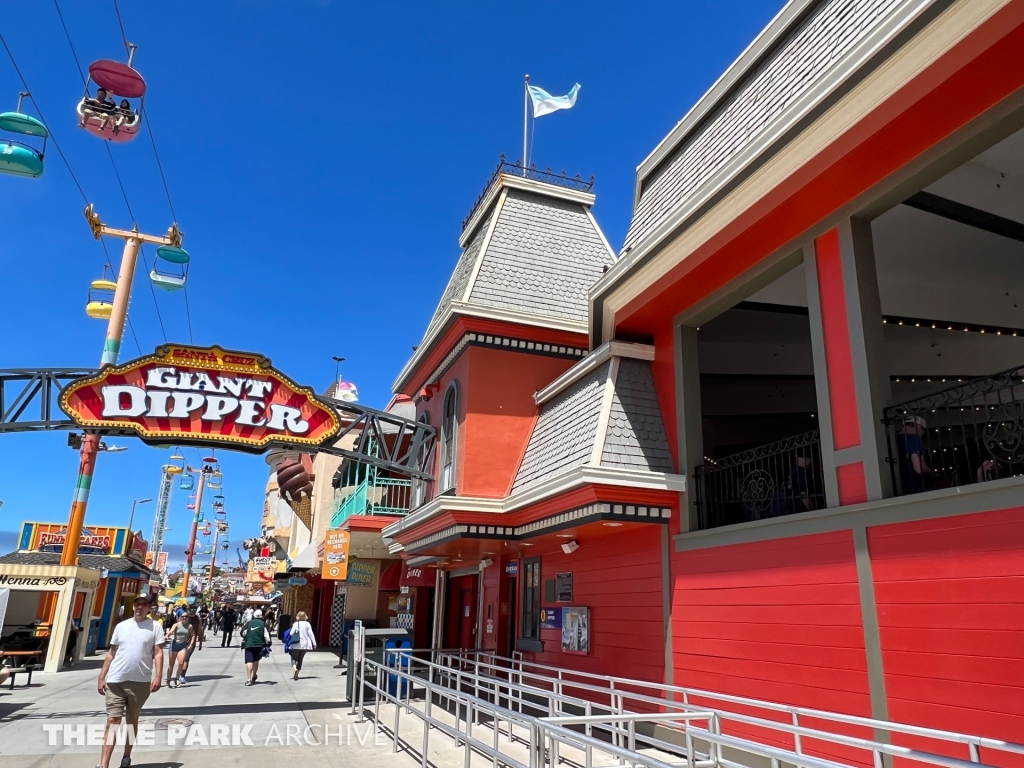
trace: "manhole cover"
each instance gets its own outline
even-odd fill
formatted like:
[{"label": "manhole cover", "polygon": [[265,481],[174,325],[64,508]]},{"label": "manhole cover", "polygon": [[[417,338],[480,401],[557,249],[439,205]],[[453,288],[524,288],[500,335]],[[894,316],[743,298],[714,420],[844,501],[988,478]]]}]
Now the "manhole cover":
[{"label": "manhole cover", "polygon": [[167,730],[171,725],[185,728],[189,728],[195,722],[185,718],[165,718],[147,722],[150,722],[153,726],[155,730]]}]

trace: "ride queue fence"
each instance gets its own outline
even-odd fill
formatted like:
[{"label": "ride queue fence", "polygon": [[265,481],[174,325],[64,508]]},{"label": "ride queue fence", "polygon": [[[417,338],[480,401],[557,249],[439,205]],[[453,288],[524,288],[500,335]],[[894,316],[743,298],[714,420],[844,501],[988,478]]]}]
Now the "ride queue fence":
[{"label": "ride queue fence", "polygon": [[[494,655],[487,651],[387,651],[382,664],[363,657],[357,661],[358,694],[352,708],[362,719],[367,710],[366,693],[373,695],[373,722],[381,727],[381,703],[395,705],[391,735],[397,752],[401,714],[417,717],[423,724],[421,759],[426,768],[431,731],[442,733],[466,749],[466,768],[474,752],[508,768],[557,768],[562,762],[586,766],[626,764],[640,768],[746,768],[768,764],[774,768],[783,763],[801,768],[848,768],[857,764],[885,768],[895,759],[945,768],[979,768],[985,755],[1001,762],[1007,755],[1024,755],[1024,745],[983,737],[741,697],[678,686],[586,673]],[[527,749],[523,760],[501,749],[501,740]],[[912,748],[907,743],[923,744],[953,752],[962,750],[964,757]],[[435,706],[454,717],[454,724],[443,718]]]},{"label": "ride queue fence", "polygon": [[709,460],[697,468],[694,477],[695,497],[699,530],[820,509],[826,506],[821,464],[819,431],[815,430],[713,461]]},{"label": "ride queue fence", "polygon": [[895,495],[900,496],[946,487],[955,487],[1024,474],[1024,366],[985,377],[963,382],[933,394],[887,408],[884,413],[887,437],[888,460]]}]

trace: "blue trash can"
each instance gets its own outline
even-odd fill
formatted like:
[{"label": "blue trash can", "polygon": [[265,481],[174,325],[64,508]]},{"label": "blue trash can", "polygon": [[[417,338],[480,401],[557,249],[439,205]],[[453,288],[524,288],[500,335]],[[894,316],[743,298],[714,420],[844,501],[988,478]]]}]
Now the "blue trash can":
[{"label": "blue trash can", "polygon": [[85,655],[90,656],[94,655],[98,648],[100,628],[100,619],[96,618],[89,621],[86,646]]},{"label": "blue trash can", "polygon": [[[398,663],[402,672],[408,673],[410,668],[410,659],[409,655],[401,656],[395,651],[411,650],[411,643],[408,639],[400,638],[386,639],[384,657],[386,666],[393,669]],[[402,679],[399,694],[399,676],[394,673],[388,673],[387,690],[390,695],[400,698],[407,696],[408,680]]]}]

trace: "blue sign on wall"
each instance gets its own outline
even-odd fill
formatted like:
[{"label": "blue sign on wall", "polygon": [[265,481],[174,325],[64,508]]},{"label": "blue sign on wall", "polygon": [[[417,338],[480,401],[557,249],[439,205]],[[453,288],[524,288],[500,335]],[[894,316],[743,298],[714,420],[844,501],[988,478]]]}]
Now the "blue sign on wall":
[{"label": "blue sign on wall", "polygon": [[540,609],[540,629],[562,629],[562,607],[548,607]]},{"label": "blue sign on wall", "polygon": [[519,560],[513,560],[506,564],[505,571],[508,576],[518,576],[518,570]]}]

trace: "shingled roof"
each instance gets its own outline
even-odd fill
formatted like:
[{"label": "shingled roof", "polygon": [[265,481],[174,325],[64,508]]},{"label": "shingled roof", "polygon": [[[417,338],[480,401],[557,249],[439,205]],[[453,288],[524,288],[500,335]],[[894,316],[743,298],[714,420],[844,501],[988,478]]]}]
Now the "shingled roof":
[{"label": "shingled roof", "polygon": [[[827,103],[830,95],[854,78],[859,66],[872,58],[858,53],[879,46],[878,38],[893,35],[928,3],[909,3],[905,0],[792,0],[761,35],[649,157],[638,171],[638,198],[623,250],[627,251],[651,234],[662,222],[705,188],[735,172],[729,168],[751,160],[744,158],[761,139],[784,134],[799,114],[807,114],[812,105]],[[834,74],[841,69],[847,70],[839,78]],[[783,34],[777,39],[772,38],[779,29]]]},{"label": "shingled roof", "polygon": [[[150,576],[151,570],[139,563],[133,561],[126,557],[118,556],[90,554],[80,554],[78,559],[82,567],[98,570],[105,569],[114,573],[135,572],[146,578]],[[25,552],[17,551],[0,556],[0,564],[37,565],[56,565],[61,563],[61,552]]]},{"label": "shingled roof", "polygon": [[[586,465],[648,472],[673,473],[673,463],[649,360],[611,356],[605,361],[572,381],[571,372],[565,386],[544,402],[513,485],[512,492],[521,491],[572,469]],[[579,368],[584,372],[588,361],[580,361]]]},{"label": "shingled roof", "polygon": [[588,291],[615,257],[589,210],[594,200],[592,195],[533,180],[502,174],[495,181],[498,192],[471,224],[471,233],[427,330],[425,338],[444,321],[455,304],[497,309],[528,315],[537,322],[546,319],[585,325],[588,311]]}]

